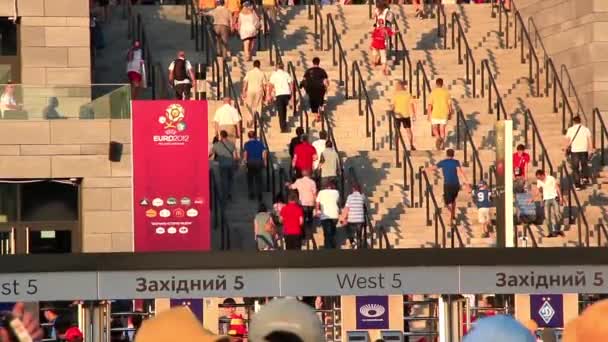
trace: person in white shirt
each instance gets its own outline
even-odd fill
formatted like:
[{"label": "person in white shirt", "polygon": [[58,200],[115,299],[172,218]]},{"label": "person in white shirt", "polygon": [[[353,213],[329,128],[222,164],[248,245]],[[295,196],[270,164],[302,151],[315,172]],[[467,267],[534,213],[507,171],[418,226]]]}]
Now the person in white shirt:
[{"label": "person in white shirt", "polygon": [[267,101],[269,104],[274,96],[275,104],[279,117],[279,122],[282,133],[288,133],[287,124],[287,108],[291,99],[293,90],[295,89],[294,82],[291,76],[284,69],[282,62],[277,62],[276,66],[277,68],[275,72],[271,75],[269,82],[267,94]]},{"label": "person in white shirt", "polygon": [[142,86],[143,70],[144,66],[143,53],[140,42],[136,40],[133,45],[129,50],[127,54],[127,75],[131,85],[132,93],[132,99],[136,99]]},{"label": "person in white shirt", "polygon": [[320,219],[324,234],[324,247],[327,249],[334,249],[337,247],[336,238],[336,227],[339,216],[339,204],[340,196],[333,181],[329,181],[325,185],[324,189],[319,192],[316,199],[316,212]]},{"label": "person in white shirt", "polygon": [[315,171],[318,170],[319,165],[320,161],[320,157],[325,149],[326,147],[327,136],[327,132],[326,131],[322,131],[320,132],[319,133],[319,139],[318,139],[312,143],[312,144],[316,151],[318,157],[317,159],[313,161],[313,168]]},{"label": "person in white shirt", "polygon": [[593,151],[592,135],[589,129],[583,125],[582,125],[580,116],[573,117],[573,125],[567,131],[565,139],[566,140],[564,150],[566,151],[570,148],[570,156],[574,180],[575,186],[577,190],[580,190],[584,182],[588,182],[589,172],[589,168],[588,164],[589,158]]},{"label": "person in white shirt", "polygon": [[4,117],[5,111],[10,110],[20,110],[21,106],[18,105],[15,99],[15,84],[7,84],[4,89],[2,94],[0,97],[0,106],[1,114],[2,119]]},{"label": "person in white shirt", "polygon": [[265,86],[267,82],[266,76],[260,68],[261,64],[259,60],[255,60],[253,63],[253,68],[247,72],[243,80],[242,95],[242,99],[245,104],[248,116],[246,119],[247,128],[253,127],[254,113],[262,114],[262,104]]},{"label": "person in white shirt", "polygon": [[563,201],[561,192],[557,181],[552,175],[546,175],[544,170],[541,169],[536,171],[537,187],[532,197],[537,197],[539,192],[542,192],[543,203],[544,205],[545,221],[548,231],[547,237],[565,236],[564,234],[560,229],[561,216],[560,211],[560,205]]},{"label": "person in white shirt", "polygon": [[217,109],[215,113],[214,118],[215,133],[217,137],[219,137],[219,133],[223,130],[228,133],[228,139],[233,143],[235,143],[237,137],[240,137],[240,124],[241,118],[236,108],[232,105],[232,101],[228,96],[223,99],[224,104]]}]

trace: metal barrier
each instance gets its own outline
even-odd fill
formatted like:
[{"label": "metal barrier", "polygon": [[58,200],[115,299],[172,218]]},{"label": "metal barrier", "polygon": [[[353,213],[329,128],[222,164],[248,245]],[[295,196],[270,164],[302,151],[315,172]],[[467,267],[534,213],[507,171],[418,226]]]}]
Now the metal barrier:
[{"label": "metal barrier", "polygon": [[473,184],[477,184],[477,180],[480,180],[484,178],[483,165],[479,156],[479,153],[476,147],[473,139],[471,135],[471,131],[467,123],[463,113],[459,108],[456,112],[456,127],[457,149],[461,149],[461,132],[464,133],[464,153],[464,157],[463,166],[469,167],[468,146],[470,146],[471,152],[471,158],[473,162]]},{"label": "metal barrier", "polygon": [[[526,57],[524,53],[524,37],[526,40],[528,51],[529,77],[530,82],[535,90],[535,96],[540,96],[540,65],[538,57],[534,48],[534,45],[525,26],[523,19],[519,11],[515,11],[514,28],[514,48],[517,48],[518,41],[517,30],[519,24],[520,28],[520,34],[519,38],[522,64],[526,63]],[[533,75],[533,64],[535,64],[535,72]],[[501,7],[505,6],[501,2]]]},{"label": "metal barrier", "polygon": [[283,64],[282,55],[279,45],[276,41],[274,37],[275,28],[275,24],[273,20],[269,16],[266,11],[262,9],[262,12],[264,20],[264,29],[267,33],[266,34],[266,38],[269,55],[269,62],[272,67],[277,63]]},{"label": "metal barrier", "polygon": [[600,162],[602,166],[605,166],[608,162],[606,162],[606,153],[608,148],[606,144],[608,137],[608,130],[605,124],[600,112],[598,108],[594,108],[592,115],[592,128],[593,142],[594,148],[598,149],[597,140],[598,128],[599,130],[599,134],[600,146],[599,145],[601,160]]},{"label": "metal barrier", "polygon": [[[304,128],[307,134],[309,134],[310,125],[309,124],[309,116],[308,111],[305,106],[305,99],[303,95],[299,86],[296,86],[295,92],[293,98],[293,116],[299,116],[300,120],[300,127]],[[294,81],[297,82],[297,77],[294,65],[289,61],[287,67],[287,71],[291,76]],[[321,123],[324,125],[324,121]]]},{"label": "metal barrier", "polygon": [[[546,71],[546,88],[545,90],[546,96],[549,96],[549,90],[553,85],[553,112],[556,113],[558,112],[558,105],[560,105],[562,109],[562,133],[565,134],[568,128],[571,124],[574,116],[574,113],[568,100],[567,94],[559,77],[557,71],[553,62],[551,58],[547,58],[545,67]],[[561,104],[558,104],[558,100],[557,93],[558,88],[559,88],[561,99]],[[569,115],[569,120],[567,121],[566,109]]]},{"label": "metal barrier", "polygon": [[214,171],[211,167],[209,171],[210,190],[212,218],[212,226],[215,231],[219,231],[220,235],[220,250],[230,250],[230,229],[225,214],[225,203],[220,197],[221,191],[217,182]]},{"label": "metal barrier", "polygon": [[[566,165],[566,161],[563,161],[560,167],[560,184],[562,191],[562,197],[564,192],[567,198],[568,210],[568,217],[570,225],[574,224],[575,219],[576,221],[578,236],[578,243],[580,247],[590,247],[590,229],[585,215],[584,214],[584,208],[581,204],[577,195],[573,178],[570,174]],[[572,198],[576,205],[576,214],[573,215]]]},{"label": "metal barrier", "polygon": [[[222,82],[223,88],[223,95],[231,98],[234,106],[242,119],[241,111],[239,103],[241,98],[235,87],[233,82],[231,76],[230,68],[226,59],[224,59],[223,62]],[[240,145],[240,150],[243,151],[243,126],[242,121],[239,121]]]},{"label": "metal barrier", "polygon": [[[472,81],[472,91],[473,97],[476,97],[476,65],[472,50],[469,45],[466,35],[459,18],[458,14],[454,12],[452,15],[451,35],[452,49],[456,49],[456,42],[458,49],[458,63],[463,65],[462,41],[466,50],[464,56],[466,67],[466,83],[470,85]],[[455,36],[456,30],[455,32],[457,26],[458,35],[457,40]]]},{"label": "metal barrier", "polygon": [[206,16],[201,16],[201,37],[205,60],[205,64],[211,67],[212,75],[212,82],[215,86],[216,90],[216,100],[220,100],[222,95],[221,90],[222,87],[220,73],[220,66],[217,54],[217,39],[211,24]]},{"label": "metal barrier", "polygon": [[421,93],[421,77],[422,79],[422,87],[423,109],[423,113],[429,115],[432,113],[427,113],[427,91],[430,97],[431,89],[431,85],[423,65],[421,61],[418,61],[416,65],[416,96],[419,100]]},{"label": "metal barrier", "polygon": [[[442,4],[438,4],[437,7],[437,32],[438,38],[443,38],[443,49],[447,49],[447,17],[445,11],[444,5]],[[452,33],[454,28],[452,26]],[[443,19],[443,23],[442,25],[442,20],[440,19]],[[452,49],[453,47],[453,43],[452,44]],[[453,21],[452,24],[453,26]],[[453,42],[453,38],[452,41]]]},{"label": "metal barrier", "polygon": [[[425,201],[427,226],[434,225],[435,233],[435,247],[442,248],[446,248],[446,227],[443,218],[441,214],[441,210],[434,194],[432,184],[429,180],[427,173],[423,167],[419,167],[419,186],[421,190],[419,194],[420,198],[420,203],[423,203],[423,192]],[[451,242],[450,246],[454,248],[456,242],[455,237],[459,243],[459,247],[465,247],[460,233],[456,225],[452,224],[450,228],[451,237]],[[431,220],[431,203],[433,211],[432,218]],[[424,190],[423,187],[423,179],[424,181]]]},{"label": "metal barrier", "polygon": [[[399,26],[395,17],[393,17],[393,26],[395,29],[396,34],[394,36],[395,43],[391,44],[394,48],[391,53],[394,59],[396,65],[401,65],[402,69],[402,80],[407,80],[409,87],[409,91],[411,95],[413,90],[412,75],[413,73],[411,60],[409,54],[409,52],[406,47],[403,36],[406,32],[401,33]],[[406,62],[407,64],[407,79],[406,76]],[[399,51],[399,47],[401,47],[401,51]]]},{"label": "metal barrier", "polygon": [[481,97],[485,97],[485,74],[487,71],[488,79],[488,113],[493,115],[494,109],[494,105],[492,102],[492,93],[494,93],[496,97],[496,112],[497,120],[500,121],[501,119],[501,110],[502,112],[502,118],[506,120],[507,118],[507,112],[504,106],[501,94],[499,90],[494,77],[490,69],[488,60],[484,59],[481,63]]},{"label": "metal barrier", "polygon": [[[540,159],[542,169],[545,170],[548,165],[549,169],[549,173],[553,174],[554,170],[553,166],[551,162],[546,148],[531,111],[527,108],[524,113],[524,117],[525,121],[524,126],[524,138],[525,144],[528,149],[530,148],[529,140],[528,136],[531,128],[531,140],[532,162],[534,166],[537,166]],[[537,141],[540,148],[540,151],[537,147]]]},{"label": "metal barrier", "polygon": [[[365,111],[366,127],[366,135],[372,138],[372,150],[376,151],[376,126],[375,128],[376,122],[371,99],[370,98],[357,61],[353,61],[352,67],[353,89],[353,96],[358,98],[358,102],[359,116],[363,116],[363,111]],[[363,109],[362,102],[365,101],[364,105],[365,109]],[[370,127],[370,118],[371,120],[371,130]]]},{"label": "metal barrier", "polygon": [[274,159],[269,146],[266,136],[264,128],[264,123],[259,113],[255,111],[254,116],[254,130],[262,143],[265,147],[267,152],[267,165],[265,166],[266,172],[266,189],[274,195],[275,193],[275,187],[274,172],[272,172],[274,163]]},{"label": "metal barrier", "polygon": [[[405,190],[410,192],[409,207],[421,207],[421,202],[415,204],[415,190],[416,186],[415,179],[415,173],[411,157],[410,152],[406,147],[404,139],[399,126],[396,121],[394,111],[388,112],[389,122],[389,147],[392,151],[394,145],[395,153],[396,166],[403,168],[403,177]],[[401,155],[402,154],[403,162],[402,164],[400,155]],[[400,149],[402,149],[402,153],[400,153]],[[407,176],[409,171],[409,177]]]},{"label": "metal barrier", "polygon": [[[344,172],[344,168],[342,160],[341,153],[338,147],[335,137],[332,126],[327,115],[322,115],[321,118],[328,136],[328,138],[332,143],[334,149],[338,155],[338,182],[337,186],[339,187],[340,194],[340,198],[343,199],[345,198]],[[322,156],[318,156],[319,160]]]},{"label": "metal barrier", "polygon": [[[315,2],[313,8],[314,6],[314,31],[315,41],[317,45],[316,47],[318,51],[319,50],[324,51],[324,31],[323,18],[321,10],[321,6],[314,0],[310,0]],[[309,6],[309,19],[310,17],[310,4]]]},{"label": "metal barrier", "polygon": [[[334,66],[339,65],[339,85],[345,87],[345,98],[348,99],[349,97],[349,82],[348,63],[346,58],[346,54],[341,44],[340,40],[340,36],[335,26],[335,23],[331,14],[332,13],[327,13],[327,43],[328,47],[331,46],[332,52],[332,60]],[[336,61],[336,50],[338,54],[338,58]]]}]

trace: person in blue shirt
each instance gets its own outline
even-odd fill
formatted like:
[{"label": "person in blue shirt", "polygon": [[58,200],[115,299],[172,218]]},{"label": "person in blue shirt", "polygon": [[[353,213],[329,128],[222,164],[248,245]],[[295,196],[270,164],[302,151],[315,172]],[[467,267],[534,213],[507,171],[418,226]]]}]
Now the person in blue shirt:
[{"label": "person in blue shirt", "polygon": [[456,200],[461,187],[460,178],[464,181],[464,185],[467,186],[467,179],[459,161],[454,158],[455,154],[454,149],[447,149],[446,154],[447,158],[434,165],[429,166],[426,170],[428,172],[434,171],[441,169],[443,174],[444,182],[443,196],[446,207],[449,209],[450,215],[450,225],[454,225],[455,217]]},{"label": "person in blue shirt", "polygon": [[248,132],[249,141],[244,144],[244,149],[243,162],[245,163],[247,170],[247,179],[249,195],[249,199],[253,200],[254,198],[261,202],[262,196],[262,171],[267,165],[267,149],[261,141],[257,139],[255,131]]},{"label": "person in blue shirt", "polygon": [[487,185],[485,181],[481,180],[478,185],[477,189],[472,192],[473,199],[478,209],[478,222],[482,225],[483,231],[483,238],[490,238],[490,209],[492,205],[491,192]]}]

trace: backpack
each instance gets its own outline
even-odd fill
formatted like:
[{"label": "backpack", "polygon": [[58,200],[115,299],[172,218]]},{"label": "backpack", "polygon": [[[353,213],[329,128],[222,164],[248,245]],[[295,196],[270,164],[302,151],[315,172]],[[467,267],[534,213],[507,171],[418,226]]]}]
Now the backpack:
[{"label": "backpack", "polygon": [[187,79],[189,79],[188,73],[186,69],[186,65],[187,63],[185,59],[177,58],[179,59],[174,60],[174,65],[173,72],[174,80],[179,81],[183,81]]}]

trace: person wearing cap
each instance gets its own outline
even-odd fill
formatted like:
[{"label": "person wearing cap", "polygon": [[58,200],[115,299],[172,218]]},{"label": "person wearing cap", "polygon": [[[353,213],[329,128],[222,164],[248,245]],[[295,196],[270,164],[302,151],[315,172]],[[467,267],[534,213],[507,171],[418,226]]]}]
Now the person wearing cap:
[{"label": "person wearing cap", "polygon": [[237,24],[238,30],[241,40],[243,43],[243,52],[245,61],[251,61],[256,44],[255,43],[259,28],[260,28],[260,21],[258,16],[253,9],[251,2],[245,1],[243,4],[243,8],[239,14]]},{"label": "person wearing cap", "polygon": [[169,83],[174,89],[176,98],[180,100],[189,100],[191,96],[191,91],[194,84],[195,77],[194,70],[190,61],[186,59],[185,51],[178,51],[176,60],[172,61],[168,68],[169,72],[168,77]]},{"label": "person wearing cap", "polygon": [[224,0],[216,0],[216,8],[209,12],[213,22],[213,28],[216,36],[216,40],[218,43],[217,50],[218,56],[223,58],[227,57],[229,48],[228,45],[229,40],[231,31],[234,24],[232,13],[227,7],[226,9]]},{"label": "person wearing cap", "polygon": [[478,210],[478,222],[482,225],[483,231],[482,238],[490,238],[490,209],[492,205],[491,195],[491,191],[488,187],[486,182],[482,180],[478,183],[477,189],[472,192],[474,202],[477,206]]},{"label": "person wearing cap", "polygon": [[276,62],[276,69],[272,74],[269,81],[267,93],[267,101],[269,104],[274,97],[276,109],[279,117],[279,122],[282,133],[287,133],[288,130],[287,125],[287,108],[292,98],[292,94],[295,87],[294,82],[290,74],[284,71],[284,66],[282,62]]},{"label": "person wearing cap", "polygon": [[318,342],[326,340],[323,331],[322,322],[310,306],[309,306],[292,298],[274,299],[261,308],[251,319],[248,340],[252,342],[278,342],[287,341]]}]

